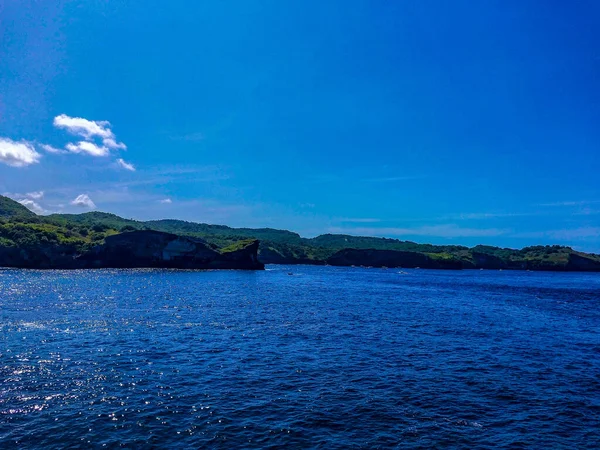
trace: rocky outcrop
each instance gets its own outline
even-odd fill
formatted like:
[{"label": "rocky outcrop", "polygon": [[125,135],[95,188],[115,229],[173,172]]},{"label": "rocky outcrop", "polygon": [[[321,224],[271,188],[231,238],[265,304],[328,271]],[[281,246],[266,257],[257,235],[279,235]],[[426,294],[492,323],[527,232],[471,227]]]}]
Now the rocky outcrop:
[{"label": "rocky outcrop", "polygon": [[284,248],[278,251],[270,247],[266,246],[263,247],[261,242],[259,249],[259,254],[260,260],[266,264],[294,264],[317,265],[324,265],[327,263],[323,260],[317,260],[308,258],[306,255],[299,255],[291,252]]},{"label": "rocky outcrop", "polygon": [[257,259],[258,241],[252,240],[230,252],[220,252],[202,240],[149,230],[140,230],[108,236],[103,243],[79,253],[73,248],[58,245],[38,246],[34,249],[21,249],[14,247],[0,251],[0,266],[9,267],[49,269],[127,268],[168,268],[191,269],[234,269],[257,270],[264,269],[264,265]]},{"label": "rocky outcrop", "polygon": [[498,257],[493,255],[475,251],[471,251],[472,259],[472,266],[465,262],[465,268],[475,268],[498,269],[502,269],[507,268],[507,262]]},{"label": "rocky outcrop", "polygon": [[461,261],[451,260],[437,260],[430,257],[423,253],[387,250],[361,249],[345,249],[339,251],[327,259],[327,264],[338,266],[352,266],[393,267],[414,268],[418,267],[422,268],[445,269],[462,269]]},{"label": "rocky outcrop", "polygon": [[212,248],[205,242],[199,239],[187,237],[151,230],[142,230],[123,233],[107,237],[102,245],[96,247],[86,254],[81,255],[78,259],[84,267],[140,268],[145,267],[195,269],[246,269],[250,270],[263,269],[264,265],[257,260],[258,241],[252,241],[247,245],[234,251],[222,253]]},{"label": "rocky outcrop", "polygon": [[566,266],[566,270],[575,271],[600,271],[600,261],[592,259],[584,255],[574,253],[569,255],[569,260]]},{"label": "rocky outcrop", "polygon": [[43,245],[37,245],[34,247],[0,246],[0,267],[26,268],[35,269],[73,269],[80,268],[80,264],[74,259],[78,254],[77,250],[74,246],[68,245],[55,245],[47,243]]},{"label": "rocky outcrop", "polygon": [[219,253],[219,257],[211,261],[210,268],[223,269],[229,269],[231,268],[253,270],[264,269],[264,265],[258,258],[259,240],[250,240],[250,242],[241,247],[231,251],[226,251]]},{"label": "rocky outcrop", "polygon": [[[480,245],[470,248],[458,245],[431,245],[393,239],[329,234],[310,239],[301,238],[298,234],[283,230],[238,228],[170,220],[142,222],[122,218],[113,214],[94,211],[82,214],[56,214],[48,216],[38,216],[14,200],[0,195],[0,267],[40,268],[135,267],[221,268],[261,269],[264,263],[277,264],[325,264],[351,266],[419,267],[441,269],[488,269],[574,271],[600,271],[600,255],[581,252],[562,245],[537,245],[516,249]],[[262,241],[259,249],[255,237]]]}]

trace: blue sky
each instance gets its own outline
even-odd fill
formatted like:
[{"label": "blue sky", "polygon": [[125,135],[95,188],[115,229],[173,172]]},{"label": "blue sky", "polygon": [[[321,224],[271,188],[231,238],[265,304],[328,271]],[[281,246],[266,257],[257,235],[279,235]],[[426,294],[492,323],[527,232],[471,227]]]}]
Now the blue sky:
[{"label": "blue sky", "polygon": [[396,237],[421,242],[514,246],[560,243],[600,253],[600,46],[600,3],[593,0],[571,3],[548,1],[375,1],[287,2],[277,1],[171,2],[71,1],[22,2],[9,0],[0,6],[0,191],[41,212],[82,212],[95,208],[138,219],[174,218],[235,226],[286,228],[307,236],[329,232]]}]

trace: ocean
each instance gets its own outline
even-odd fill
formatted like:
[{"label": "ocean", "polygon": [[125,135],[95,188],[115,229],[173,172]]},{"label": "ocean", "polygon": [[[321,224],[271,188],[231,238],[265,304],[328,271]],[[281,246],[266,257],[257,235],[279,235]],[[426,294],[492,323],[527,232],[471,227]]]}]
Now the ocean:
[{"label": "ocean", "polygon": [[102,270],[82,271],[0,270],[0,448],[366,448],[507,448],[600,449],[600,274],[493,271],[452,271],[349,268],[309,266],[269,266],[263,271]]}]

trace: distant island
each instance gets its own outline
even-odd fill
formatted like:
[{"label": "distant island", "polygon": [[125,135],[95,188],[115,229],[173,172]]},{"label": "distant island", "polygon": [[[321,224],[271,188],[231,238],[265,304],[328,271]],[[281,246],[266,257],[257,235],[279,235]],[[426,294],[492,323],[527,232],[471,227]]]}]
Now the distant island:
[{"label": "distant island", "polygon": [[198,269],[263,269],[265,264],[318,264],[323,265],[450,269],[491,269],[569,271],[600,271],[600,255],[579,252],[564,246],[531,246],[519,250],[480,245],[470,248],[462,246],[421,244],[395,239],[328,234],[308,239],[290,231],[267,228],[236,228],[175,220],[134,221],[110,213],[96,212],[39,216],[12,199],[0,195],[0,267],[52,269],[109,268],[131,268],[148,267]]}]

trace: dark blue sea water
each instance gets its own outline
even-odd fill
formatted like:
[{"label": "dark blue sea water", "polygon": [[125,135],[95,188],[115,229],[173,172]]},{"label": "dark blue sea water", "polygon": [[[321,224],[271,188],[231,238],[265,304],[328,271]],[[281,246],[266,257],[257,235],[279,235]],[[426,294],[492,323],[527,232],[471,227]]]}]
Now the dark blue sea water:
[{"label": "dark blue sea water", "polygon": [[486,448],[600,448],[600,274],[479,271],[396,270],[272,265],[265,272],[128,270],[77,271],[73,272],[0,270],[0,448],[86,448],[90,447],[165,448]]}]

